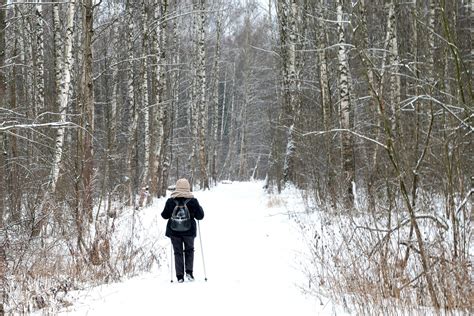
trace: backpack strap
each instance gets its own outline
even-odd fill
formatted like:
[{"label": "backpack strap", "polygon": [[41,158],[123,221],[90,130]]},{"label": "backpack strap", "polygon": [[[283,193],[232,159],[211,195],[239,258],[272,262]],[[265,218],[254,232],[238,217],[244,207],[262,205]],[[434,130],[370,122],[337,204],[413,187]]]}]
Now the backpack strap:
[{"label": "backpack strap", "polygon": [[184,205],[180,205],[180,204],[176,198],[175,198],[173,199],[176,205],[175,206],[172,213],[172,216],[175,216],[177,212],[177,211],[180,207],[181,206],[186,208],[191,215],[191,210],[190,212],[186,204],[192,199],[186,199],[183,204]]},{"label": "backpack strap", "polygon": [[[175,198],[173,199],[176,205],[176,206],[180,206],[180,205],[177,199]],[[183,204],[182,206],[186,206],[186,204],[192,199],[186,199]]]}]

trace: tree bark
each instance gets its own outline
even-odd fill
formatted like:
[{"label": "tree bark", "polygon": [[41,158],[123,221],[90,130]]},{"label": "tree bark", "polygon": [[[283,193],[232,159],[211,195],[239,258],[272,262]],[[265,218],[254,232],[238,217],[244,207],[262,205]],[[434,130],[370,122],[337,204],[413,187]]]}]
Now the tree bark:
[{"label": "tree bark", "polygon": [[[331,95],[329,78],[328,63],[326,51],[327,41],[328,43],[327,35],[327,31],[324,23],[322,22],[324,18],[322,9],[325,4],[325,0],[319,0],[319,10],[321,14],[320,18],[317,23],[318,29],[318,40],[317,44],[318,50],[319,74],[319,80],[321,88],[321,96],[322,118],[325,131],[332,129],[333,111],[333,107],[331,99]],[[332,199],[334,205],[336,200],[336,195],[334,191],[335,183],[335,177],[334,168],[332,167],[333,151],[332,137],[329,132],[325,137],[326,154],[327,174],[327,184]]]},{"label": "tree bark", "polygon": [[[6,293],[6,274],[7,270],[6,253],[6,239],[4,235],[4,222],[3,220],[5,212],[6,185],[5,180],[6,149],[5,147],[4,132],[0,132],[0,316],[5,315]],[[6,90],[7,92],[6,81],[6,77],[3,70],[5,65],[6,47],[6,9],[1,9],[0,12],[0,108],[5,108]],[[6,2],[8,0],[0,0],[0,7],[5,8]]]},{"label": "tree bark", "polygon": [[[61,41],[61,28],[59,8],[59,4],[58,2],[62,0],[56,0],[53,6],[53,27],[54,33],[53,31],[54,49],[54,59],[55,81],[55,91],[57,96],[61,95],[61,91],[63,68],[63,64],[61,48],[62,48]],[[61,106],[61,102],[59,96],[56,100],[55,106],[56,110],[60,111]]]},{"label": "tree bark", "polygon": [[[0,10],[0,97],[0,108],[5,108],[6,93],[7,91],[6,78],[5,74],[3,70],[5,65],[6,47],[6,10]],[[5,202],[6,192],[5,173],[6,151],[4,140],[5,135],[4,132],[0,132],[0,230],[3,229],[3,221],[5,210]],[[4,298],[3,293],[0,293],[0,311],[3,311],[3,306]],[[0,7],[6,6],[6,0],[0,0]],[[3,280],[4,275],[0,273],[0,277]],[[2,291],[4,287],[0,287],[0,291]],[[1,244],[0,247],[4,247]]]},{"label": "tree bark", "polygon": [[206,139],[208,123],[206,96],[206,80],[207,82],[205,64],[206,60],[205,41],[205,6],[206,0],[200,0],[197,7],[200,11],[198,18],[197,29],[198,40],[197,44],[198,54],[197,70],[198,92],[198,130],[199,157],[200,173],[200,184],[202,189],[209,189],[209,180],[207,166],[208,154],[206,144]]},{"label": "tree bark", "polygon": [[390,79],[389,102],[391,110],[392,132],[393,130],[394,136],[398,134],[399,119],[398,118],[399,114],[400,94],[401,84],[400,82],[399,67],[398,40],[396,32],[396,25],[395,4],[394,4],[393,0],[388,4],[388,20],[387,31],[388,43],[389,59],[388,63],[391,71],[390,74]]},{"label": "tree bark", "polygon": [[42,0],[38,0],[38,4],[36,6],[36,28],[35,26],[36,32],[36,88],[37,90],[35,95],[36,99],[35,102],[35,106],[37,109],[36,113],[43,111],[45,99],[44,98],[44,89],[45,91],[44,82],[45,84],[44,75],[44,50],[43,11]]},{"label": "tree bark", "polygon": [[[59,101],[60,123],[65,123],[67,120],[67,112],[69,100],[69,92],[71,84],[71,72],[74,65],[73,52],[74,18],[76,7],[76,0],[70,0],[67,15],[67,24],[66,35],[64,43],[64,54],[57,53],[56,58],[62,59],[64,55],[64,65],[61,61],[63,72],[60,80],[60,92],[58,96]],[[65,138],[65,127],[59,127],[57,131],[55,146],[55,151],[52,169],[50,179],[51,186],[50,191],[54,194],[60,173],[64,142]],[[55,47],[58,51],[61,47],[61,46]]]},{"label": "tree bark", "polygon": [[[349,86],[349,77],[348,58],[346,48],[346,43],[344,31],[343,10],[343,0],[337,0],[337,7],[338,34],[339,42],[338,52],[339,74],[339,88],[340,110],[340,125],[342,129],[350,130],[351,128],[350,120],[351,110]],[[353,146],[352,137],[350,133],[341,133],[341,150],[343,177],[345,191],[344,199],[347,207],[352,207],[354,196],[352,190],[352,184],[354,181],[355,173],[354,169]]]},{"label": "tree bark", "polygon": [[129,122],[127,134],[129,143],[127,147],[126,158],[126,165],[128,176],[127,182],[129,206],[135,207],[135,198],[136,188],[134,187],[135,173],[135,162],[134,160],[137,143],[137,139],[136,135],[138,120],[138,113],[135,100],[135,92],[134,49],[134,37],[135,25],[134,8],[131,0],[127,1],[128,23],[128,67],[129,67],[127,75],[127,98],[128,104]]},{"label": "tree bark", "polygon": [[216,33],[217,31],[213,71],[213,78],[214,82],[212,94],[212,129],[212,142],[211,146],[212,150],[212,157],[210,165],[210,174],[213,181],[215,184],[217,181],[217,161],[219,142],[218,135],[219,137],[219,88],[220,66],[220,56],[221,27],[221,23],[222,15],[219,11],[216,24]]},{"label": "tree bark", "polygon": [[141,90],[142,102],[142,106],[144,115],[143,119],[144,127],[144,147],[145,153],[143,159],[143,175],[141,181],[141,187],[148,187],[149,183],[150,154],[150,126],[149,117],[150,119],[149,102],[148,69],[148,58],[146,57],[148,54],[148,43],[149,39],[148,24],[148,11],[145,2],[143,2],[142,7],[143,31],[143,39],[142,43],[143,53],[144,57],[142,63],[142,85]]},{"label": "tree bark", "polygon": [[284,155],[283,174],[283,183],[291,182],[296,184],[296,174],[297,144],[295,131],[296,131],[299,118],[300,107],[299,92],[299,78],[297,66],[298,61],[296,56],[298,27],[297,25],[298,13],[296,0],[290,0],[289,2],[283,1],[277,3],[277,12],[279,20],[281,55],[282,60],[283,92],[283,109],[281,123],[287,131],[286,140],[286,151]]},{"label": "tree bark", "polygon": [[164,195],[163,187],[165,187],[166,182],[163,178],[164,163],[167,143],[166,136],[167,131],[165,126],[167,113],[166,109],[167,105],[167,81],[165,69],[166,53],[166,31],[167,27],[166,18],[168,7],[168,0],[158,0],[155,5],[155,20],[159,22],[156,27],[156,34],[154,37],[154,47],[156,55],[155,78],[156,113],[155,124],[157,130],[156,141],[152,146],[154,152],[153,171],[151,175],[151,194],[159,197]]},{"label": "tree bark", "polygon": [[83,135],[83,164],[82,177],[84,190],[83,203],[84,214],[90,223],[93,221],[93,169],[94,163],[93,156],[94,114],[94,96],[92,74],[92,64],[93,60],[92,47],[93,21],[93,0],[83,0],[83,59],[82,82],[82,89],[83,94],[82,99],[84,118],[84,122],[82,131]]}]

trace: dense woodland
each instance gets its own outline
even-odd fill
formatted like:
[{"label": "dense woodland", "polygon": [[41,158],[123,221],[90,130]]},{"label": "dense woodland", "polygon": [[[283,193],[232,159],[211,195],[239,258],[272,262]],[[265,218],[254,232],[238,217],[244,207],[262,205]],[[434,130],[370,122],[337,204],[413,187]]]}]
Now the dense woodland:
[{"label": "dense woodland", "polygon": [[0,0],[0,245],[1,309],[21,311],[46,307],[48,289],[63,290],[83,282],[106,282],[144,270],[129,245],[111,245],[114,223],[127,210],[137,211],[165,193],[178,177],[188,177],[195,189],[208,189],[221,180],[265,179],[266,190],[277,192],[292,184],[305,192],[310,206],[335,217],[370,218],[370,224],[353,228],[368,238],[344,250],[357,252],[367,269],[345,270],[353,277],[340,280],[340,292],[376,296],[366,289],[375,289],[380,296],[445,309],[468,308],[473,301],[471,220],[474,155],[473,88],[474,50],[472,44],[474,13],[473,0],[268,0],[263,1],[185,0],[104,0],[34,1]]}]

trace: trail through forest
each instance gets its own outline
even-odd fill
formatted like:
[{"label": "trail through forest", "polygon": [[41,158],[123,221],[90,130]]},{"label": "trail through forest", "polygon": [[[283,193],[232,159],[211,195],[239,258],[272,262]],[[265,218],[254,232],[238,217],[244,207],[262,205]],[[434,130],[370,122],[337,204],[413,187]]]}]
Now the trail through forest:
[{"label": "trail through forest", "polygon": [[179,284],[175,281],[171,283],[169,263],[170,248],[169,241],[164,235],[165,221],[159,217],[166,199],[162,199],[151,208],[143,210],[143,220],[156,221],[163,234],[159,244],[167,248],[167,260],[158,271],[115,284],[103,286],[76,293],[76,302],[60,315],[188,315],[192,313],[196,315],[313,315],[334,314],[334,307],[329,304],[323,304],[304,294],[300,288],[305,279],[298,261],[304,254],[298,233],[288,217],[284,205],[269,205],[268,197],[263,191],[261,182],[221,184],[209,191],[195,193],[205,212],[205,218],[200,222],[204,260],[208,282],[205,279],[200,240],[196,237],[195,252],[195,273],[196,281]]}]

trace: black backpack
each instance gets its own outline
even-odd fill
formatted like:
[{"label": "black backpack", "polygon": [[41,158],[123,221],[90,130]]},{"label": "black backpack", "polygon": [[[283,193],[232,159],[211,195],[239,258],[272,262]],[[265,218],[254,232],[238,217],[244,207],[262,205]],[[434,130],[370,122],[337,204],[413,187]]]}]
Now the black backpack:
[{"label": "black backpack", "polygon": [[189,231],[192,226],[192,221],[190,213],[188,208],[186,204],[191,200],[189,199],[184,201],[183,205],[179,204],[178,200],[174,199],[176,205],[172,213],[170,220],[170,228],[174,231],[180,232]]}]

